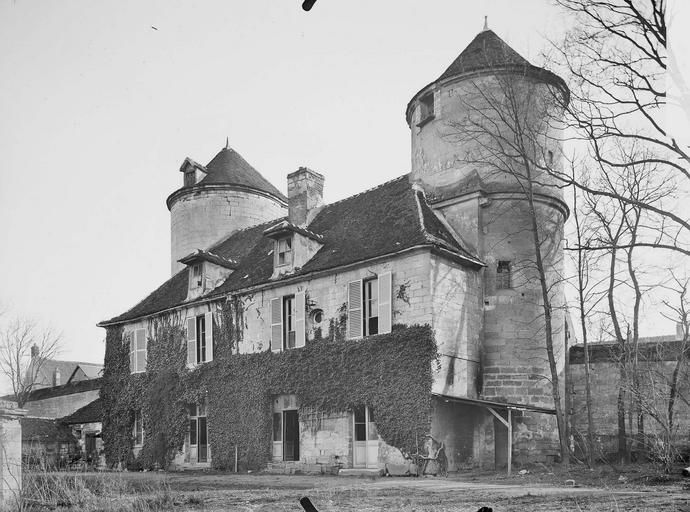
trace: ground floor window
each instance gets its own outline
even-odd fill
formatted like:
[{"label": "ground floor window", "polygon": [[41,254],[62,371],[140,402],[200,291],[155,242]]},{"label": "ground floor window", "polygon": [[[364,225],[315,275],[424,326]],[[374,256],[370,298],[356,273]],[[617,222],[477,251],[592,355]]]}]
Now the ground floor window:
[{"label": "ground floor window", "polygon": [[189,406],[189,443],[191,448],[196,451],[196,462],[208,462],[208,443],[207,414],[205,401],[198,404]]}]

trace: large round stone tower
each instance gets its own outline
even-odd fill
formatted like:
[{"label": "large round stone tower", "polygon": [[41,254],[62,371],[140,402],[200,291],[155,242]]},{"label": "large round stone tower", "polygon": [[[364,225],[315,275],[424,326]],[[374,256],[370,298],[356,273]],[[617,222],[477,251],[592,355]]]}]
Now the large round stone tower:
[{"label": "large round stone tower", "polygon": [[[406,118],[411,131],[411,180],[421,186],[436,210],[440,211],[468,247],[487,264],[483,272],[483,331],[480,336],[480,372],[476,389],[478,398],[553,408],[549,366],[545,345],[544,314],[540,283],[536,269],[531,215],[527,195],[527,169],[515,148],[521,143],[527,154],[544,263],[551,290],[557,366],[562,373],[565,359],[565,323],[563,291],[560,282],[563,266],[563,226],[569,212],[561,194],[544,170],[561,166],[560,134],[558,105],[568,98],[568,90],[563,80],[550,72],[532,65],[490,30],[484,28],[440,77],[421,89],[407,105]],[[542,428],[543,415],[530,419],[528,413],[522,421],[533,434],[530,443],[515,446],[516,450],[548,449],[554,446],[555,424]],[[516,127],[522,137],[516,138]]]},{"label": "large round stone tower", "polygon": [[183,187],[172,193],[167,199],[167,206],[171,213],[171,270],[173,275],[185,266],[177,261],[197,249],[205,249],[238,230],[287,215],[287,198],[237,153],[232,149],[226,146],[204,167],[189,158],[185,159],[180,169],[184,176]]}]

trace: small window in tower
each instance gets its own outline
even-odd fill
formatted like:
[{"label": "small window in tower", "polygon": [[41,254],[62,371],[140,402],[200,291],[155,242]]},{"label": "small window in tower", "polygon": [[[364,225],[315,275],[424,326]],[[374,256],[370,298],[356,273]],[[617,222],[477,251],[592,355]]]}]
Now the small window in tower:
[{"label": "small window in tower", "polygon": [[285,238],[277,241],[277,266],[291,265],[292,261],[292,255],[291,238]]},{"label": "small window in tower", "polygon": [[422,126],[433,119],[435,117],[434,108],[434,96],[433,92],[429,92],[420,98],[420,120],[417,126],[421,127]]},{"label": "small window in tower", "polygon": [[548,165],[551,166],[553,165],[553,153],[550,149],[547,153],[547,157]]},{"label": "small window in tower", "polygon": [[496,289],[511,289],[511,272],[510,261],[499,261],[497,266],[496,285]]},{"label": "small window in tower", "polygon": [[195,174],[194,170],[189,172],[185,172],[184,175],[184,186],[186,187],[190,187],[195,185],[196,183]]}]

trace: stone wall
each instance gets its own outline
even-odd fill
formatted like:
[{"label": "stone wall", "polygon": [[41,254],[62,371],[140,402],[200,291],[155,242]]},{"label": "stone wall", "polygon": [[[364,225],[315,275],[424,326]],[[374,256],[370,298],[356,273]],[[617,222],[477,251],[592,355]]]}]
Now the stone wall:
[{"label": "stone wall", "polygon": [[[621,381],[617,347],[611,344],[590,344],[590,378],[592,393],[592,414],[594,422],[596,454],[610,454],[618,451],[617,426],[617,401],[619,389],[631,390],[631,384]],[[646,435],[663,437],[665,428],[668,424],[667,412],[669,393],[668,385],[676,364],[676,359],[681,343],[680,342],[640,343],[640,360],[638,368],[645,412],[644,427]],[[586,435],[587,429],[584,354],[582,345],[572,347],[569,352],[568,404],[574,445],[580,446],[580,440]],[[682,400],[677,400],[674,417],[673,439],[680,449],[690,451],[690,407]],[[679,396],[690,396],[690,374],[686,358],[679,380],[680,385]],[[633,420],[633,436],[637,434],[636,416]],[[630,404],[630,393],[626,398],[626,404]]]},{"label": "stone wall", "polygon": [[236,231],[287,215],[287,206],[268,195],[241,190],[226,186],[208,187],[192,190],[176,198],[171,205],[171,274],[174,275],[185,266],[177,261],[197,249],[205,249]]},{"label": "stone wall", "polygon": [[0,508],[7,505],[13,506],[18,497],[21,490],[22,470],[22,432],[20,418],[26,414],[26,410],[18,409],[15,403],[11,402],[0,401]]}]

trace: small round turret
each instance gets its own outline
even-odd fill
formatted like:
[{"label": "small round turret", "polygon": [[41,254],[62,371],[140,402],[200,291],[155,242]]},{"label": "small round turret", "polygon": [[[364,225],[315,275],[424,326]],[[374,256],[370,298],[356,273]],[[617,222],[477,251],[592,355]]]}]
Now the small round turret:
[{"label": "small round turret", "polygon": [[171,269],[173,275],[185,266],[177,261],[198,249],[205,249],[238,230],[285,216],[287,212],[287,198],[235,151],[226,146],[204,167],[187,157],[179,170],[184,173],[184,185],[168,197],[166,203],[171,214]]}]

